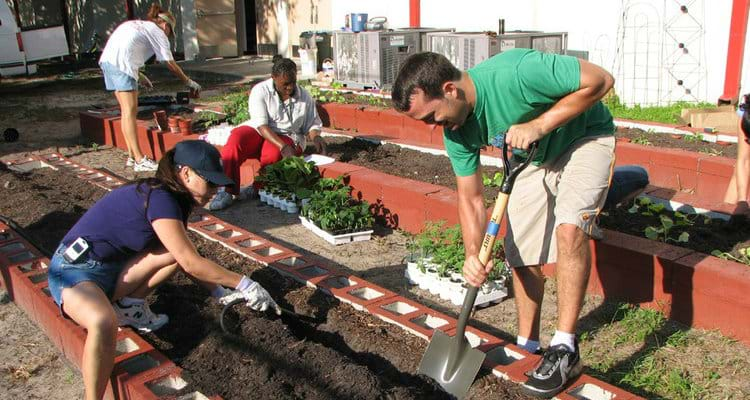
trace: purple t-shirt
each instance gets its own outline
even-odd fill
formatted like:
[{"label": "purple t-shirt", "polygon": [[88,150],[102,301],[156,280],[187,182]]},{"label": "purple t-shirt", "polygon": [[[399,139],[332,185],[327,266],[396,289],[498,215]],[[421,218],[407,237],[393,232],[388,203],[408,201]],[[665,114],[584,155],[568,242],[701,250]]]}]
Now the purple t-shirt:
[{"label": "purple t-shirt", "polygon": [[[163,188],[151,188],[144,184],[138,190],[136,185],[128,185],[112,191],[92,206],[64,237],[62,243],[68,245],[80,236],[90,244],[90,258],[101,261],[114,261],[127,259],[144,250],[161,243],[151,224],[154,220],[163,218],[180,220],[186,225],[187,217],[172,194]],[[145,207],[148,195],[148,208]]]}]

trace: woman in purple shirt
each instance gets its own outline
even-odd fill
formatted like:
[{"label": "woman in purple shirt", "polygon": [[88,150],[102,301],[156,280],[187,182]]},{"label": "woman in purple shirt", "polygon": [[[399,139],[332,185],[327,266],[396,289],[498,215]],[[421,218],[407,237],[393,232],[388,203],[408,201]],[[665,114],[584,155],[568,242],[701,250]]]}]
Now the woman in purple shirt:
[{"label": "woman in purple shirt", "polygon": [[[261,311],[271,308],[280,314],[280,309],[265,289],[247,277],[228,270],[199,255],[186,233],[187,219],[193,207],[205,205],[217,191],[217,187],[233,183],[223,172],[218,150],[205,141],[181,141],[160,160],[155,177],[144,179],[112,191],[88,210],[62,240],[51,260],[48,275],[50,293],[64,313],[87,330],[82,365],[86,399],[100,399],[103,395],[114,364],[117,325],[128,325],[145,332],[156,330],[168,322],[168,316],[152,313],[144,298],[179,269],[201,282],[218,298],[243,296],[251,308]],[[224,287],[235,288],[238,292],[227,291]]]}]

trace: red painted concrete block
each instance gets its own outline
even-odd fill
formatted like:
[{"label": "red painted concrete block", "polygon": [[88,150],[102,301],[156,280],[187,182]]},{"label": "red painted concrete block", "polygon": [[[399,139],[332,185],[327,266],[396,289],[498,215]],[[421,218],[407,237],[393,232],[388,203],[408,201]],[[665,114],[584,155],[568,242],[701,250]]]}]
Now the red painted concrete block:
[{"label": "red painted concrete block", "polygon": [[453,318],[445,314],[426,308],[413,313],[404,315],[398,318],[396,323],[412,333],[426,340],[430,340],[435,330],[439,330],[445,333],[455,328],[457,321]]},{"label": "red painted concrete block", "polygon": [[350,104],[330,104],[325,107],[328,111],[331,123],[331,127],[335,129],[342,129],[351,130],[356,128],[356,109],[361,106]]},{"label": "red painted concrete block", "polygon": [[651,184],[680,191],[688,191],[695,190],[697,183],[697,173],[695,169],[691,170],[678,168],[667,166],[655,166],[649,169],[649,179]]},{"label": "red painted concrete block", "polygon": [[656,148],[654,149],[649,149],[651,163],[656,166],[665,166],[680,169],[684,169],[692,171],[698,171],[699,159],[703,156],[699,153],[677,149],[665,148]]},{"label": "red painted concrete block", "polygon": [[672,273],[671,264],[664,262],[675,260],[693,252],[686,249],[613,231],[605,230],[605,240],[594,242],[596,263],[592,271],[590,280],[598,280],[597,285],[602,289],[600,294],[608,299],[625,301],[647,305],[661,309],[667,314],[669,306],[672,301]]},{"label": "red painted concrete block", "polygon": [[[312,262],[303,257],[289,257],[269,263],[269,266],[281,273],[285,274],[298,280],[306,280],[297,271],[303,268],[309,267],[314,265]],[[325,278],[326,279],[334,274],[332,274]],[[316,284],[316,285],[320,280]]]},{"label": "red painted concrete block", "polygon": [[348,174],[348,183],[352,188],[352,197],[358,200],[364,200],[375,205],[378,201],[383,199],[383,188],[389,184],[387,181],[394,177],[380,172],[367,169],[361,170],[353,171]]},{"label": "red painted concrete block", "polygon": [[363,280],[355,276],[348,274],[342,274],[338,275],[335,275],[320,281],[317,285],[318,288],[327,293],[333,296],[341,295],[349,290],[357,287],[361,287]]},{"label": "red painted concrete block", "polygon": [[673,303],[671,318],[693,326],[708,329],[718,329],[727,335],[750,345],[750,300],[747,296],[750,291],[750,269],[746,265],[698,253],[692,253],[673,262]]},{"label": "red painted concrete block", "polygon": [[647,168],[650,164],[650,153],[642,146],[630,143],[617,142],[615,149],[616,165],[637,164]]},{"label": "red painted concrete block", "polygon": [[382,134],[389,137],[396,138],[401,137],[404,124],[404,116],[400,113],[392,109],[380,109],[378,117],[379,126],[376,126],[376,129],[374,133]]},{"label": "red painted concrete block", "polygon": [[139,377],[146,376],[150,376],[173,372],[176,367],[173,362],[168,359],[161,353],[155,350],[145,352],[117,363],[114,367],[110,380],[112,387],[117,389],[116,390],[119,399],[129,399],[129,389],[131,386],[131,380],[135,383]]},{"label": "red painted concrete block", "polygon": [[[699,173],[697,175],[697,181],[695,193],[695,197],[699,199],[702,204],[710,203],[714,202],[718,203],[723,201],[725,193],[730,182],[730,178],[709,174]],[[694,206],[701,207],[697,204],[694,204]]]},{"label": "red painted concrete block", "polygon": [[182,385],[187,385],[182,376],[182,369],[175,366],[170,366],[163,368],[159,368],[129,379],[123,390],[126,393],[127,399],[136,400],[157,400],[174,395],[178,392]]},{"label": "red painted concrete block", "polygon": [[86,331],[81,327],[71,320],[60,317],[60,319],[57,325],[60,333],[62,345],[62,351],[67,359],[80,370],[82,365],[83,350],[86,338]]},{"label": "red painted concrete block", "polygon": [[404,297],[400,296],[394,296],[378,300],[370,304],[365,307],[369,313],[389,323],[400,325],[402,317],[409,315],[420,315],[430,310],[428,307]]},{"label": "red painted concrete block", "polygon": [[[340,300],[353,306],[356,310],[364,311],[368,305],[372,304],[379,301],[396,296],[396,293],[386,289],[367,281],[362,280],[359,285],[342,290],[333,292],[333,295]],[[326,280],[322,280],[321,283],[326,282]]]},{"label": "red painted concrete block", "polygon": [[163,136],[166,132],[161,131],[156,129],[151,129],[153,130],[149,130],[150,136],[150,140],[152,148],[152,152],[155,160],[159,160],[165,152],[164,147],[164,143]]},{"label": "red painted concrete block", "polygon": [[725,157],[714,157],[704,156],[699,159],[698,172],[702,173],[726,178],[730,178],[732,176],[736,160]]},{"label": "red painted concrete block", "polygon": [[445,220],[448,225],[453,225],[459,222],[458,217],[458,202],[457,193],[449,189],[442,189],[441,191],[427,194],[425,205],[426,212],[425,221],[434,221]]},{"label": "red painted concrete block", "polygon": [[564,391],[558,394],[555,398],[561,400],[599,399],[624,400],[633,400],[637,398],[633,394],[609,384],[588,375],[583,374],[570,383]]},{"label": "red painted concrete block", "polygon": [[368,170],[367,168],[346,163],[340,162],[336,162],[319,167],[320,172],[322,177],[331,178],[335,178],[341,176],[346,176],[356,171]]},{"label": "red painted concrete block", "polygon": [[383,186],[382,203],[387,212],[385,215],[390,227],[403,229],[411,232],[421,229],[426,216],[426,208],[427,196],[432,193],[436,193],[442,190],[440,186],[383,174],[384,180],[387,184]]},{"label": "red painted concrete block", "polygon": [[87,112],[81,112],[79,115],[79,119],[81,132],[87,142],[94,142],[103,145],[112,145],[113,143],[112,131],[108,120],[100,115]]}]

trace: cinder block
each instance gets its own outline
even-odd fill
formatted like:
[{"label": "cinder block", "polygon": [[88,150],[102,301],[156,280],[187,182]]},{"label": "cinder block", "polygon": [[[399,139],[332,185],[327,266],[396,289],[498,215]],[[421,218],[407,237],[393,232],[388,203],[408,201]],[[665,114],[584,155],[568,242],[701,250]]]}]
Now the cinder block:
[{"label": "cinder block", "polygon": [[637,397],[626,391],[585,374],[583,374],[575,380],[562,392],[558,394],[555,398],[561,400],[577,400],[581,399],[602,400],[633,400]]},{"label": "cinder block", "polygon": [[[176,368],[174,363],[166,358],[163,354],[155,350],[151,350],[137,355],[122,361],[115,364],[110,380],[111,385],[115,390],[120,399],[130,399],[130,388],[136,386],[139,378],[162,375],[163,376],[174,372]],[[138,392],[133,392],[134,396]]]}]

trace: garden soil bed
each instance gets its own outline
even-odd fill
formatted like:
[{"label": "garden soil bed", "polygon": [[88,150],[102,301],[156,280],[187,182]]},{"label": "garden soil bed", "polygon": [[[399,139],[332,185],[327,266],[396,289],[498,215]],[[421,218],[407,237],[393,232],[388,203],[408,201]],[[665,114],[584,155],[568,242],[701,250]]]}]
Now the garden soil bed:
[{"label": "garden soil bed", "polygon": [[[266,287],[282,305],[299,313],[323,318],[321,323],[312,325],[290,319],[261,315],[239,306],[235,307],[229,319],[237,335],[224,335],[219,326],[220,305],[183,274],[176,275],[150,298],[154,311],[165,312],[172,318],[169,324],[155,333],[146,335],[146,339],[186,371],[191,385],[183,391],[199,390],[207,395],[218,394],[228,399],[255,398],[294,398],[327,399],[331,398],[396,399],[447,398],[429,379],[414,374],[427,342],[339,302],[333,298],[300,285],[229,251],[217,243],[208,241],[190,233],[202,254],[235,271],[247,273]],[[25,174],[2,169],[0,175],[7,191],[0,213],[13,219],[34,244],[52,249],[81,214],[106,192],[65,172],[40,169]],[[527,398],[518,393],[518,386],[498,379],[484,370],[471,389],[470,398]]]},{"label": "garden soil bed", "polygon": [[[710,155],[727,157],[732,159],[736,158],[737,152],[737,145],[733,143],[720,144],[702,141],[703,140],[695,141],[685,140],[684,136],[674,137],[670,134],[663,133],[649,132],[636,128],[618,128],[615,135],[618,138],[625,138],[630,139],[631,143],[657,147],[681,149]],[[638,143],[639,139],[648,142]]]},{"label": "garden soil bed", "polygon": [[[393,175],[443,186],[456,190],[456,182],[448,157],[440,155],[435,155],[405,148],[390,144],[379,145],[365,140],[336,137],[329,137],[329,155],[341,161],[365,167]],[[701,218],[696,218],[694,225],[687,227],[676,227],[672,235],[676,238],[682,231],[687,231],[691,239],[686,243],[671,243],[709,254],[714,250],[732,252],[737,257],[737,250],[750,246],[750,226],[745,219],[738,217],[729,222],[713,219],[707,226]],[[644,237],[644,229],[648,226],[660,226],[659,218],[643,216],[639,213],[628,213],[628,206],[611,211],[601,217],[602,227]],[[498,188],[485,188],[485,201],[491,203],[498,192]],[[483,171],[489,175],[500,169],[483,166]]]}]

